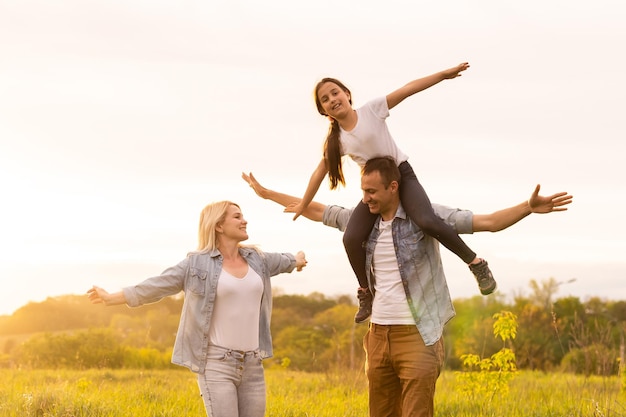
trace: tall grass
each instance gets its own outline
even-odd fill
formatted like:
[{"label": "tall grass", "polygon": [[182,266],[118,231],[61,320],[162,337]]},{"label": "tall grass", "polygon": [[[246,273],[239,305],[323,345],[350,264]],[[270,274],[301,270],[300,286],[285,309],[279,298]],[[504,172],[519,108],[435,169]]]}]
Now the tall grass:
[{"label": "tall grass", "polygon": [[315,374],[291,372],[280,370],[266,372],[267,378],[268,402],[266,415],[274,417],[355,417],[368,415],[368,408],[367,381],[362,371],[348,371],[341,373]]},{"label": "tall grass", "polygon": [[510,383],[510,392],[506,395],[501,395],[497,392],[489,396],[474,396],[463,393],[453,372],[445,372],[438,381],[435,407],[437,416],[473,417],[503,417],[607,417],[626,416],[626,395],[622,392],[619,377],[587,377],[570,374],[521,371]]},{"label": "tall grass", "polygon": [[[183,369],[165,371],[99,370],[77,371],[46,371],[0,370],[0,417],[158,417],[201,417],[205,415],[194,374]],[[497,393],[489,397],[478,397],[461,393],[459,383],[452,372],[444,372],[438,382],[435,408],[437,416],[474,417],[609,417],[626,416],[626,394],[621,392],[619,379],[615,377],[585,377],[558,373],[548,374],[524,371],[511,381],[509,394],[504,396]],[[322,374],[311,374],[278,369],[270,369],[266,371],[268,390],[267,417],[367,417],[367,384],[362,371]]]},{"label": "tall grass", "polygon": [[13,371],[1,370],[0,375],[0,416],[5,417],[120,417],[125,416],[142,417],[169,416],[173,417],[186,416],[202,416],[204,412],[193,374],[188,371],[142,371],[120,370],[113,371],[99,370],[78,371],[62,370],[46,371],[42,370],[26,371]]}]

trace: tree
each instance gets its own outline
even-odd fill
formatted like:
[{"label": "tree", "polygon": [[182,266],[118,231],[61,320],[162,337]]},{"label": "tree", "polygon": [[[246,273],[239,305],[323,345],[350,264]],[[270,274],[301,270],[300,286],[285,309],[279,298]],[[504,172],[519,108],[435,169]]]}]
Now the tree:
[{"label": "tree", "polygon": [[481,355],[471,353],[463,354],[461,358],[465,372],[455,372],[461,390],[471,398],[473,402],[483,403],[481,396],[486,398],[486,406],[488,407],[496,393],[507,394],[509,389],[509,382],[517,372],[514,353],[510,346],[510,341],[516,338],[518,325],[517,318],[511,311],[502,311],[493,315],[493,335],[502,340],[501,349],[489,357],[481,357]]},{"label": "tree", "polygon": [[498,351],[500,347],[496,339],[492,335],[492,315],[506,307],[499,295],[495,294],[487,297],[477,295],[471,298],[454,300],[454,306],[457,314],[455,318],[448,323],[444,330],[444,340],[446,344],[447,358],[446,366],[452,369],[460,369],[462,365],[460,358],[461,354],[468,351],[478,352],[482,355],[490,355]]},{"label": "tree", "polygon": [[343,368],[355,369],[363,367],[364,355],[362,347],[362,341],[368,327],[365,325],[358,325],[353,321],[354,313],[354,305],[338,304],[333,307],[319,313],[314,317],[313,322],[314,328],[318,329],[325,338],[329,340],[329,347],[326,351],[319,359],[327,364],[328,368],[342,369]]},{"label": "tree", "polygon": [[18,363],[22,366],[34,368],[48,368],[52,369],[63,368],[81,369],[98,367],[119,368],[123,366],[124,350],[120,343],[119,338],[114,332],[104,329],[97,329],[74,334],[66,333],[51,334],[47,333],[36,336],[30,339],[19,348],[16,355]]}]

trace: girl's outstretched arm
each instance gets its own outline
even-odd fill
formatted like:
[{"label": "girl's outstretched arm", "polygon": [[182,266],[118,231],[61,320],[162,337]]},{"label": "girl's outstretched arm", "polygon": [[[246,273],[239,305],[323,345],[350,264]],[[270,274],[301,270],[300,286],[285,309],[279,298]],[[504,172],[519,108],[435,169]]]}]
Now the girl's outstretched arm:
[{"label": "girl's outstretched arm", "polygon": [[296,220],[304,211],[312,201],[328,171],[326,167],[325,159],[322,159],[312,175],[304,195],[301,200],[293,209],[294,214],[293,220]]},{"label": "girl's outstretched arm", "polygon": [[456,66],[430,75],[422,78],[411,81],[402,87],[394,91],[386,96],[388,107],[390,110],[408,97],[426,89],[446,79],[452,79],[461,76],[461,72],[466,70],[470,67],[467,61]]}]

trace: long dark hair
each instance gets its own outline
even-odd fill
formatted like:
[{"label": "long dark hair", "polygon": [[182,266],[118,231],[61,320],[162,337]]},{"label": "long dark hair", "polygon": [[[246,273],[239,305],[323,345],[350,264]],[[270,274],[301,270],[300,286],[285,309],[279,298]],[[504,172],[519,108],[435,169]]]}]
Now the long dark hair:
[{"label": "long dark hair", "polygon": [[350,96],[349,101],[352,105],[352,96],[350,91],[343,83],[336,79],[332,78],[324,78],[317,83],[314,92],[314,98],[318,112],[322,115],[330,118],[330,124],[327,137],[324,146],[324,158],[328,172],[330,185],[330,189],[333,190],[337,188],[339,184],[345,186],[345,178],[343,173],[341,157],[342,153],[340,138],[340,127],[338,122],[326,114],[319,99],[318,92],[322,85],[329,82],[335,84]]}]

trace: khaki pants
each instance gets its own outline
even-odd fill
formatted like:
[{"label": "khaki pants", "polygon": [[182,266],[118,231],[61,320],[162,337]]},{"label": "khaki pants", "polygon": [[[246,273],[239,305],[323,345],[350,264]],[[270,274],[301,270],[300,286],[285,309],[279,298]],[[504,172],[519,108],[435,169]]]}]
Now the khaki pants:
[{"label": "khaki pants", "polygon": [[436,381],[442,368],[444,356],[443,337],[433,345],[427,347],[415,325],[379,325],[372,323],[364,338],[364,347],[366,355],[365,368],[369,385],[369,401],[370,417],[432,417],[434,413],[434,398]]}]

